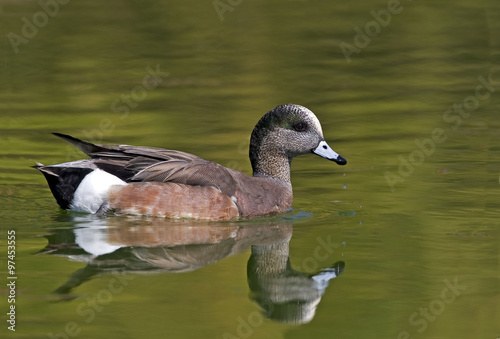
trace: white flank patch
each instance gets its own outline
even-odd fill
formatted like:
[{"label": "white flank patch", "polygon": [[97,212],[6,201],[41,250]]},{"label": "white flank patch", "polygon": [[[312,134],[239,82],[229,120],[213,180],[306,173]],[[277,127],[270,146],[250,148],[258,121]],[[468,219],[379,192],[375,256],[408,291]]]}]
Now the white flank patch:
[{"label": "white flank patch", "polygon": [[74,194],[74,197],[70,207],[71,210],[92,213],[96,213],[103,203],[107,202],[107,194],[110,187],[114,185],[126,185],[126,183],[117,177],[102,170],[96,169],[87,175],[81,182]]}]

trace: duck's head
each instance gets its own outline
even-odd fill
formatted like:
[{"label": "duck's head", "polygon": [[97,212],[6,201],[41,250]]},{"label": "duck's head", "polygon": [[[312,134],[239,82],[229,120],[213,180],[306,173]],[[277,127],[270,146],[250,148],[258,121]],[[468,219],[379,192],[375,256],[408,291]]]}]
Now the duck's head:
[{"label": "duck's head", "polygon": [[321,125],[319,121],[312,111],[302,106],[293,104],[285,104],[277,107],[267,113],[259,120],[252,133],[250,143],[250,158],[255,175],[262,174],[272,176],[281,176],[270,172],[283,171],[283,164],[280,164],[280,160],[286,159],[288,162],[288,169],[293,157],[304,154],[314,153],[329,160],[333,161],[340,165],[346,165],[346,160],[330,148],[324,139]]}]

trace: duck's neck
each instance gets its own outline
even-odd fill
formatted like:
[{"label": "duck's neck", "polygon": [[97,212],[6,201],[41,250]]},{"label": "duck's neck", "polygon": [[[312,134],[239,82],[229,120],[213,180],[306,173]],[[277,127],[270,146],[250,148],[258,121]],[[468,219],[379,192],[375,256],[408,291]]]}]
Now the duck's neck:
[{"label": "duck's neck", "polygon": [[291,160],[284,150],[287,146],[279,143],[280,138],[275,137],[280,134],[274,130],[275,121],[273,122],[274,116],[273,111],[270,111],[259,120],[251,134],[249,153],[251,163],[253,171],[253,176],[260,177],[270,177],[281,181],[286,184],[291,185],[290,176],[290,170]]},{"label": "duck's neck", "polygon": [[250,156],[253,172],[253,176],[260,177],[269,177],[277,179],[287,184],[291,184],[290,175],[290,170],[291,160],[285,155],[275,150],[266,148],[265,144],[261,144],[259,148],[255,149],[250,148]]}]

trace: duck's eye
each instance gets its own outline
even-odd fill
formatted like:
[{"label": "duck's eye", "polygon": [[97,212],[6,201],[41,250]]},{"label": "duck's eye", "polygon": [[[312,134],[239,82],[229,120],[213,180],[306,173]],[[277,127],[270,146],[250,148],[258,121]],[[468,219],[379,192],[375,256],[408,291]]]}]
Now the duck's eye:
[{"label": "duck's eye", "polygon": [[306,124],[301,122],[294,124],[293,127],[295,130],[301,132],[299,131],[304,131],[306,128]]}]

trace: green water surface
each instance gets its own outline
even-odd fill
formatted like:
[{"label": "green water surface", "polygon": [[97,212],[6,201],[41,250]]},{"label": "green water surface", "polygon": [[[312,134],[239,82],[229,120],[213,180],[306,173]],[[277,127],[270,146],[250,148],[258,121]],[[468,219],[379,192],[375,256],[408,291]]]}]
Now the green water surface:
[{"label": "green water surface", "polygon": [[[0,0],[0,338],[469,338],[494,339],[500,337],[500,118],[500,4],[495,0],[467,1],[256,1],[30,1]],[[29,166],[75,160],[85,156],[49,133],[60,132],[98,143],[144,145],[183,150],[250,174],[248,143],[252,128],[264,113],[282,103],[299,103],[314,111],[322,123],[326,141],[349,162],[343,168],[313,155],[298,157],[292,164],[294,210],[284,215],[223,224],[116,216],[98,218],[59,210],[42,175]],[[15,258],[8,258],[8,236],[15,232]],[[15,304],[15,332],[8,329],[10,306]],[[14,304],[9,284],[15,279]]]}]

